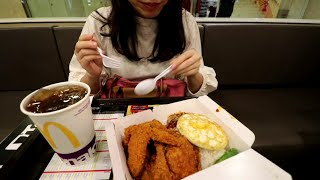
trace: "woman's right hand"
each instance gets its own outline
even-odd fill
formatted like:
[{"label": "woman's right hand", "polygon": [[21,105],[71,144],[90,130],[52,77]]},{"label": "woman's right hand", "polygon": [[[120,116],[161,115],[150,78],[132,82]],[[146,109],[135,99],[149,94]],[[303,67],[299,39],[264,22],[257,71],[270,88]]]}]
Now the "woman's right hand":
[{"label": "woman's right hand", "polygon": [[97,41],[93,35],[85,34],[86,35],[81,35],[75,47],[75,54],[79,63],[87,72],[87,74],[90,78],[95,79],[99,79],[100,76],[102,71],[103,66],[102,59],[101,55],[97,52],[96,48],[98,47]]}]

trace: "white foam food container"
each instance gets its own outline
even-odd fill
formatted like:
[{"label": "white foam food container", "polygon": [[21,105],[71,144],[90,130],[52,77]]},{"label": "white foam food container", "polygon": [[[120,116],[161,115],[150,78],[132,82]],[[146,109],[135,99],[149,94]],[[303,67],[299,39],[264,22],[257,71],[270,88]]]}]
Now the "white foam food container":
[{"label": "white foam food container", "polygon": [[209,179],[222,180],[237,180],[241,179],[252,180],[290,180],[292,179],[291,175],[283,170],[275,164],[258,153],[251,148],[255,138],[254,133],[207,96],[203,96],[201,97],[159,106],[154,108],[153,111],[149,110],[121,118],[106,127],[108,143],[112,164],[114,179],[119,180],[131,180],[132,178],[127,167],[126,158],[122,144],[124,135],[124,129],[132,125],[142,123],[156,119],[165,124],[169,115],[179,112],[179,111],[193,113],[197,113],[205,115],[223,127],[228,136],[229,142],[229,147],[238,149],[240,153],[226,160],[209,167],[185,178],[185,180],[194,180],[198,179],[205,180]]}]

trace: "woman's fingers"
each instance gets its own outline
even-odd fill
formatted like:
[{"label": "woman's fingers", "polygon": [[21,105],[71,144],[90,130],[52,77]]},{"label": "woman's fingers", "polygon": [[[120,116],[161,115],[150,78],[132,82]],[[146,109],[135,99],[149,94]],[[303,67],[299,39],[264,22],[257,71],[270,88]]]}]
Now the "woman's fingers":
[{"label": "woman's fingers", "polygon": [[[100,76],[102,66],[101,66],[95,61],[98,61],[98,59],[95,59],[93,63],[93,60],[90,64],[91,67],[93,71],[92,75],[93,74],[96,76]],[[101,62],[102,62],[102,61],[100,58]]]},{"label": "woman's fingers", "polygon": [[97,43],[100,48],[100,44],[99,44],[97,39],[94,35],[93,38],[91,40]]},{"label": "woman's fingers", "polygon": [[97,77],[100,75],[102,68],[102,57],[99,55],[86,55],[88,56],[84,56],[81,60],[79,60],[80,65],[90,74]]},{"label": "woman's fingers", "polygon": [[200,62],[201,61],[197,58],[199,57],[193,56],[192,57],[188,59],[183,62],[175,69],[175,73],[177,74],[181,74],[181,73],[186,71],[186,69],[190,69],[190,66],[193,66],[195,64],[199,64]]},{"label": "woman's fingers", "polygon": [[189,50],[182,54],[176,59],[172,62],[173,68],[172,74],[179,75],[193,75],[193,74],[198,72],[201,62],[201,56],[194,50]]},{"label": "woman's fingers", "polygon": [[91,62],[95,62],[97,58],[98,59],[101,59],[101,56],[99,55],[87,55],[85,56],[79,60],[80,64],[84,67],[88,66]]},{"label": "woman's fingers", "polygon": [[193,52],[189,51],[187,51],[183,53],[174,60],[173,59],[172,65],[171,63],[173,70],[174,68],[173,72],[177,71],[176,70],[180,65],[182,63],[187,59],[188,59],[193,56]]},{"label": "woman's fingers", "polygon": [[92,39],[93,39],[93,35],[91,34],[83,34],[85,35],[81,35],[79,38],[79,41],[88,41]]},{"label": "woman's fingers", "polygon": [[90,49],[81,49],[78,53],[78,58],[81,59],[85,56],[90,55],[101,55],[96,51],[98,50]]},{"label": "woman's fingers", "polygon": [[197,70],[198,71],[200,66],[200,62],[197,61],[192,64],[193,65],[188,66],[180,71],[176,73],[178,74],[176,75],[180,75],[185,76],[187,74],[188,74],[189,71]]},{"label": "woman's fingers", "polygon": [[100,67],[104,66],[103,65],[102,57],[99,55],[100,58],[96,58],[93,60],[96,65]]},{"label": "woman's fingers", "polygon": [[99,77],[101,73],[103,67],[102,58],[100,54],[98,53],[97,48],[98,47],[97,40],[94,36],[94,35],[85,34],[80,36],[78,41],[76,44],[75,48],[75,52],[74,52],[82,68],[86,70],[88,74],[94,77]]},{"label": "woman's fingers", "polygon": [[196,68],[194,69],[193,69],[185,73],[181,74],[181,76],[186,77],[195,75],[200,72],[199,71],[199,70],[200,69]]},{"label": "woman's fingers", "polygon": [[76,53],[80,53],[78,52],[82,49],[96,49],[98,46],[96,42],[94,41],[78,41],[76,44],[76,45],[75,49]]},{"label": "woman's fingers", "polygon": [[84,34],[86,35],[81,35],[79,38],[78,42],[77,42],[75,47],[75,51],[76,55],[81,49],[96,49],[98,45],[97,46],[97,42],[96,39],[92,36],[94,35]]}]

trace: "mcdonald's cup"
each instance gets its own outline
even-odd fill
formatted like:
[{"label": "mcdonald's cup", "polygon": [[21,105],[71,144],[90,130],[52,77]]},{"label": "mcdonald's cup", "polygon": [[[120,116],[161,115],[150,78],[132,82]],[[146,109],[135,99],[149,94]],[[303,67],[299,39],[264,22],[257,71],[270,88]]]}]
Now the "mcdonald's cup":
[{"label": "mcdonald's cup", "polygon": [[21,111],[28,116],[34,122],[38,129],[53,149],[60,157],[62,161],[69,165],[78,165],[83,164],[89,161],[94,157],[96,150],[94,124],[92,114],[89,95],[90,95],[90,87],[84,83],[80,82],[61,82],[41,88],[42,89],[48,90],[66,86],[79,86],[85,88],[86,93],[81,99],[76,101],[75,103],[54,111],[46,112],[31,112],[26,109],[31,100],[39,90],[33,92],[24,98],[21,103],[20,106]]}]

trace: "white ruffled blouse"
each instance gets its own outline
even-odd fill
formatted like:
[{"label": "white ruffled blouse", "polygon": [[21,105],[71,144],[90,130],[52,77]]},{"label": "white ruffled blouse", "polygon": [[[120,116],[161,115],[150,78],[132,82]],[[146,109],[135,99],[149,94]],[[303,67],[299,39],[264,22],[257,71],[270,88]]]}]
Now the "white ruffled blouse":
[{"label": "white ruffled blouse", "polygon": [[[116,69],[104,68],[102,72],[102,77],[106,78],[111,77],[116,74],[128,79],[147,78],[154,77],[157,75],[169,66],[171,60],[163,62],[157,62],[153,63],[147,60],[151,53],[152,52],[157,32],[157,21],[154,19],[149,19],[137,17],[138,26],[137,27],[137,37],[138,43],[137,52],[138,56],[142,58],[140,61],[130,61],[124,56],[120,54],[113,48],[111,40],[109,37],[100,36],[100,28],[103,24],[90,15],[87,19],[83,28],[81,34],[91,34],[95,33],[98,40],[98,43],[108,56],[121,60],[123,64],[120,69]],[[183,23],[186,40],[186,46],[184,51],[195,49],[201,56],[201,44],[198,26],[193,16],[188,12],[184,10],[183,13]],[[192,93],[188,88],[188,94],[194,96],[200,96],[205,95],[217,89],[218,84],[215,72],[213,68],[204,66],[203,60],[199,71],[203,75],[204,79],[203,83],[198,92]],[[83,69],[77,60],[75,55],[73,55],[69,67],[70,72],[69,75],[69,81],[79,81],[84,76],[86,71]],[[97,9],[104,17],[108,17],[111,11],[111,7],[104,7]],[[109,32],[108,26],[104,26],[103,32]],[[167,78],[175,78],[168,75]]]}]

